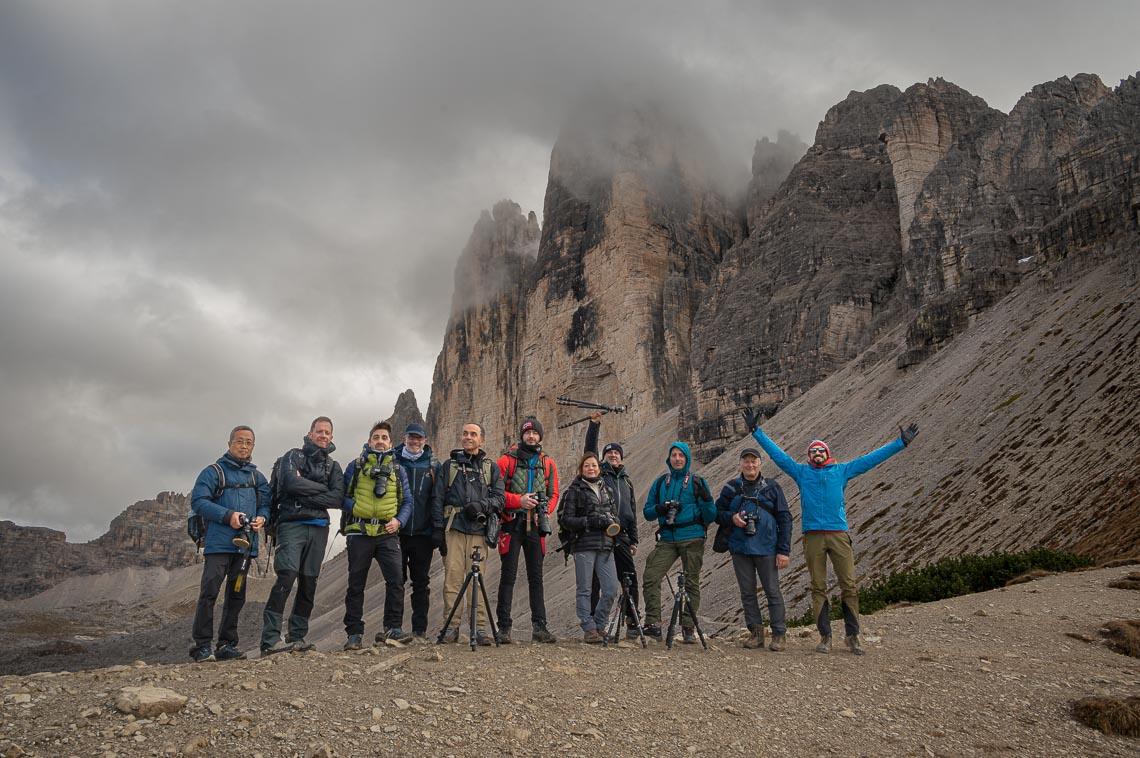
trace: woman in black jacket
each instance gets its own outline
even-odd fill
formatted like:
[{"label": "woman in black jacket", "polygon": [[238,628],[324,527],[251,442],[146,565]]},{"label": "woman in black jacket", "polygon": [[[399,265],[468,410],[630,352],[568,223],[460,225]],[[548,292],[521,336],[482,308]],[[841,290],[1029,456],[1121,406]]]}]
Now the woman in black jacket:
[{"label": "woman in black jacket", "polygon": [[[559,508],[558,522],[562,528],[576,535],[570,550],[574,557],[576,582],[576,613],[584,633],[583,641],[587,643],[600,643],[613,603],[620,592],[613,556],[614,539],[618,532],[618,521],[609,492],[602,482],[600,462],[595,452],[587,452],[578,464],[578,475],[563,494]],[[590,598],[593,579],[596,574],[600,585],[601,595],[594,612],[590,613]]]}]

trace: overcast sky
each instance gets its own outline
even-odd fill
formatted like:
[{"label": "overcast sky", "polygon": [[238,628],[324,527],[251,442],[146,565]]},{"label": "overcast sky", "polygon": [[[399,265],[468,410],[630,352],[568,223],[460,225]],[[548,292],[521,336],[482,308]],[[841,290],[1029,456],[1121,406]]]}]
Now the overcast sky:
[{"label": "overcast sky", "polygon": [[198,471],[223,452],[229,427],[247,422],[258,432],[255,460],[266,470],[284,449],[298,444],[315,414],[332,415],[342,462],[354,455],[373,420],[390,415],[397,393],[411,386],[426,412],[432,372],[450,307],[454,262],[481,210],[506,197],[541,215],[550,151],[568,112],[601,93],[664,102],[698,122],[745,177],[755,139],[788,129],[810,144],[823,113],[852,90],[945,77],[1007,112],[1032,85],[1079,72],[1098,73],[1111,87],[1140,67],[1134,52],[1140,4],[1129,2],[920,3],[610,2],[222,2],[48,2],[0,2],[0,411],[5,419],[0,458],[0,518],[63,529],[72,542],[97,537],[123,507],[164,490],[188,491]]}]

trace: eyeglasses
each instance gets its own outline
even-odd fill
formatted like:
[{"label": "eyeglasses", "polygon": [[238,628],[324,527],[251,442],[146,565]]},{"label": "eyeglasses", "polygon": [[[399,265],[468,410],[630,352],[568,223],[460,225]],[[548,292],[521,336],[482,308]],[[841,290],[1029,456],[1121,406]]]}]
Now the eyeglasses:
[{"label": "eyeglasses", "polygon": [[236,439],[231,441],[232,445],[240,447],[253,447],[255,443],[251,440]]}]

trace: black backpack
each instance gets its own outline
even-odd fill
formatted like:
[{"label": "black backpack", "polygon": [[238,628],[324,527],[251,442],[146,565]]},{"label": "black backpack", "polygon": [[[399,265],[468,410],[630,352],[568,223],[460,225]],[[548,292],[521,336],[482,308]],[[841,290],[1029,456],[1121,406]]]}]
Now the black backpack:
[{"label": "black backpack", "polygon": [[[210,465],[215,471],[217,480],[212,498],[216,502],[221,496],[225,489],[235,489],[254,488],[258,506],[260,509],[260,493],[257,487],[257,473],[253,472],[252,483],[232,484],[227,482],[223,467],[216,462]],[[208,526],[208,522],[200,515],[191,510],[187,520],[187,533],[199,552],[203,548]],[[273,471],[276,473],[276,463]]]}]

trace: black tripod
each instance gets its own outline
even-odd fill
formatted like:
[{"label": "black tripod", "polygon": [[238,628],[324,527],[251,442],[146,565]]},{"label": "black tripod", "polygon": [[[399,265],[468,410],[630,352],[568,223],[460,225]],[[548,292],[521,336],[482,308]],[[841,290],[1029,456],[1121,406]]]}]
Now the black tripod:
[{"label": "black tripod", "polygon": [[[683,615],[687,610],[693,619],[695,629],[702,646],[707,651],[708,645],[701,629],[695,612],[692,607],[692,602],[685,585],[686,576],[683,570],[678,573],[678,580],[670,622],[666,636],[666,644],[668,649],[672,648],[678,621],[683,622]],[[673,584],[669,581],[671,591]]]},{"label": "black tripod", "polygon": [[603,646],[607,648],[609,639],[617,639],[621,632],[622,620],[628,612],[628,617],[633,619],[637,625],[638,633],[643,648],[647,648],[647,641],[642,628],[641,620],[636,607],[632,602],[631,587],[634,574],[626,572],[622,574],[621,583],[622,591],[615,606],[613,615],[607,625],[603,639]]},{"label": "black tripod", "polygon": [[483,560],[480,554],[480,547],[475,545],[471,557],[472,562],[471,568],[467,574],[443,625],[437,640],[437,644],[443,644],[445,636],[469,585],[471,590],[470,603],[470,650],[475,651],[477,644],[476,622],[477,616],[477,605],[480,592],[485,606],[492,636],[496,646],[500,645],[498,631],[492,614],[484,579],[479,565]]}]

